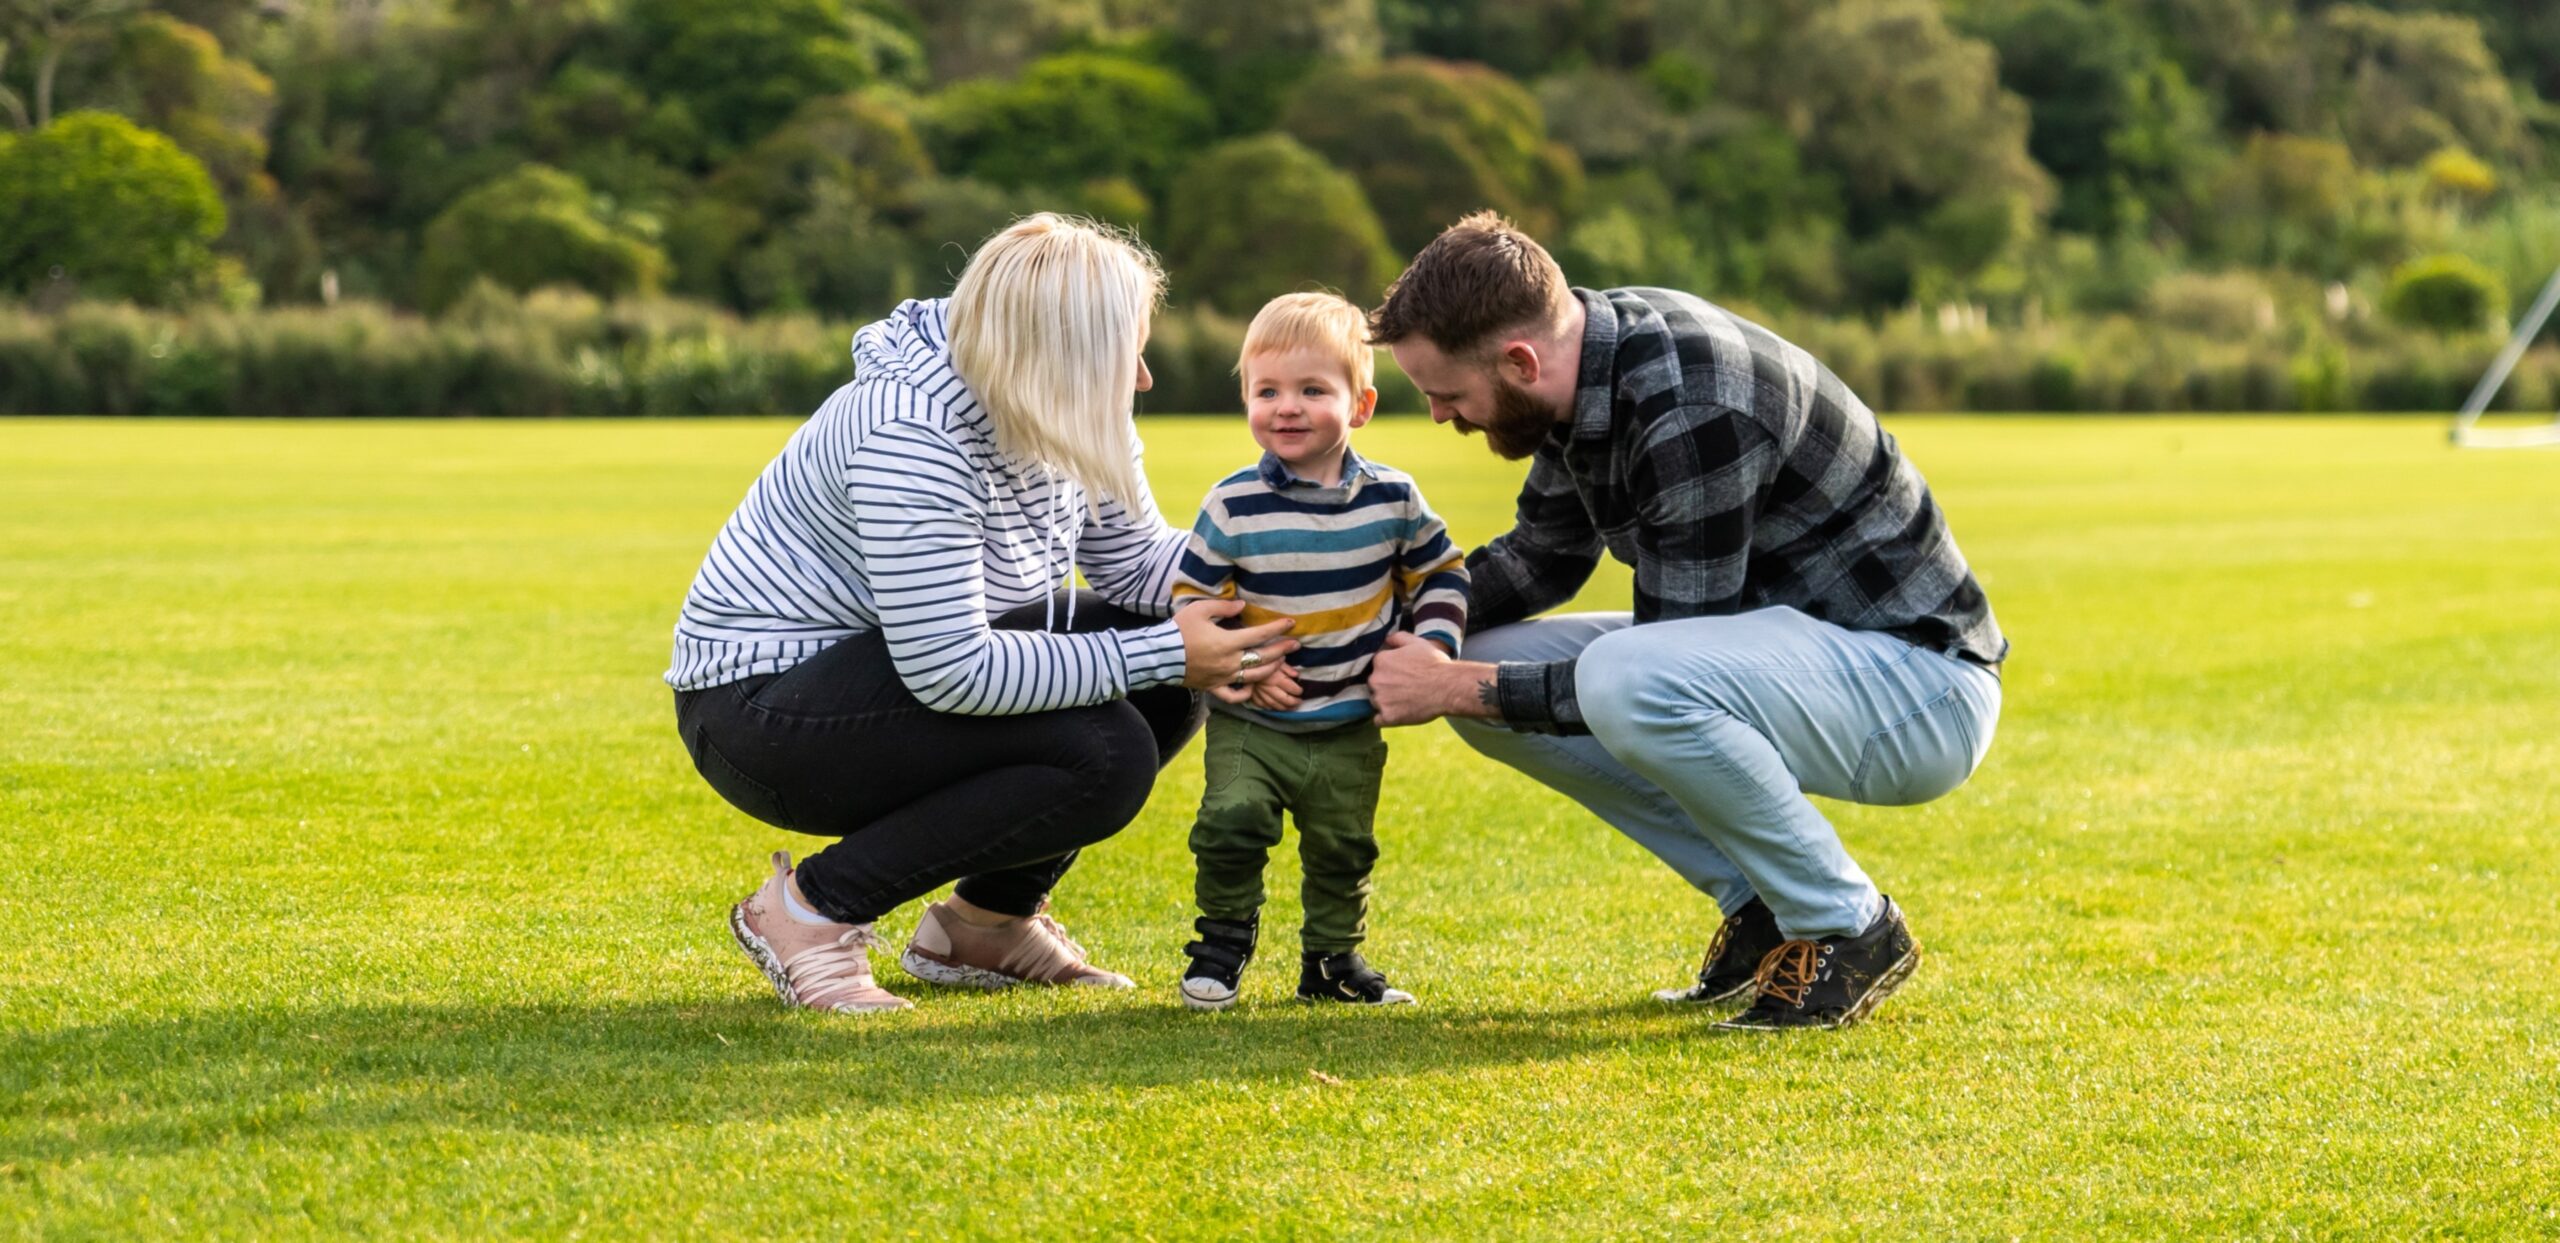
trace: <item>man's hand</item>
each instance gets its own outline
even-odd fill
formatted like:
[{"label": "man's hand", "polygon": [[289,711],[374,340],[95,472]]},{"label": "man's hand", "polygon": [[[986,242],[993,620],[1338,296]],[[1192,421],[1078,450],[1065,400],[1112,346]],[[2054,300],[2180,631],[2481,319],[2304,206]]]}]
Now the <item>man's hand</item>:
[{"label": "man's hand", "polygon": [[1422,724],[1445,715],[1491,718],[1497,715],[1489,690],[1498,674],[1491,663],[1454,661],[1440,645],[1400,630],[1387,636],[1384,649],[1374,658],[1369,680],[1379,724],[1387,726]]}]

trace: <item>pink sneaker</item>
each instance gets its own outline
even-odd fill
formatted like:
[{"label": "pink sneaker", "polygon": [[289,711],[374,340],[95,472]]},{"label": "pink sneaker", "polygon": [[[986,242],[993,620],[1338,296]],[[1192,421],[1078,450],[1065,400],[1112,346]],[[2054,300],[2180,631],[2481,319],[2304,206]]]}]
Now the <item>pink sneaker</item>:
[{"label": "pink sneaker", "polygon": [[1031,917],[993,929],[970,925],[951,912],[948,901],[928,905],[899,964],[911,975],[930,983],[998,990],[1018,983],[1062,984],[1119,989],[1134,988],[1133,982],[1126,977],[1088,964],[1085,952],[1047,912],[1046,905]]},{"label": "pink sneaker", "polygon": [[759,889],[734,906],[728,923],[739,945],[767,976],[785,1005],[845,1013],[909,1009],[912,1003],[877,986],[866,952],[879,941],[872,924],[811,924],[792,918],[784,906],[792,867],[788,852],[776,852],[772,857],[774,872]]}]

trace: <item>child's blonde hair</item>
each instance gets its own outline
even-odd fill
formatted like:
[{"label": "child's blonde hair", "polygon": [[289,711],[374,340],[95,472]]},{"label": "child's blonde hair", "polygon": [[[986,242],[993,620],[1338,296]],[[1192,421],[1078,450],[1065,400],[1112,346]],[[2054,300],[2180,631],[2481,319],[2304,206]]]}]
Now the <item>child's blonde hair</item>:
[{"label": "child's blonde hair", "polygon": [[990,414],[997,446],[1008,456],[1054,468],[1092,493],[1129,504],[1146,493],[1137,471],[1133,405],[1141,349],[1163,287],[1163,273],[1152,254],[1130,236],[1083,218],[1042,213],[1023,218],[980,245],[963,270],[949,303],[953,365]]},{"label": "child's blonde hair", "polygon": [[1339,360],[1352,380],[1352,397],[1374,386],[1375,354],[1368,340],[1366,314],[1339,295],[1319,292],[1301,292],[1278,296],[1265,305],[1250,323],[1236,368],[1240,383],[1250,388],[1244,364],[1259,355],[1309,348]]}]

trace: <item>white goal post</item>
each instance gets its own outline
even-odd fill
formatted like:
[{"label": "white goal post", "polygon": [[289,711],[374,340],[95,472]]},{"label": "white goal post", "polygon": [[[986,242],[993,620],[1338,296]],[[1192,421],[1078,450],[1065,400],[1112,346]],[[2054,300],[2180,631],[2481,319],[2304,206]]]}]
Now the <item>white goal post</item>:
[{"label": "white goal post", "polygon": [[2456,447],[2485,448],[2510,448],[2560,445],[2560,414],[2551,423],[2520,428],[2479,428],[2476,423],[2560,302],[2560,269],[2555,271],[2507,343],[2466,400],[2451,429],[2451,440]]}]

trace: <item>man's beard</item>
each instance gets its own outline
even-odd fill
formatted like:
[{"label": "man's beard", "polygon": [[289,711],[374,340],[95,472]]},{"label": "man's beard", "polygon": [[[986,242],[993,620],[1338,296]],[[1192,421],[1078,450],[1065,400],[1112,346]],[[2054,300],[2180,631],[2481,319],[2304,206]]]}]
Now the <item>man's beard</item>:
[{"label": "man's beard", "polygon": [[1493,405],[1486,424],[1480,427],[1464,419],[1453,420],[1463,435],[1483,434],[1492,450],[1505,460],[1518,461],[1529,457],[1546,441],[1557,425],[1555,412],[1542,404],[1528,391],[1497,375],[1491,378]]}]

